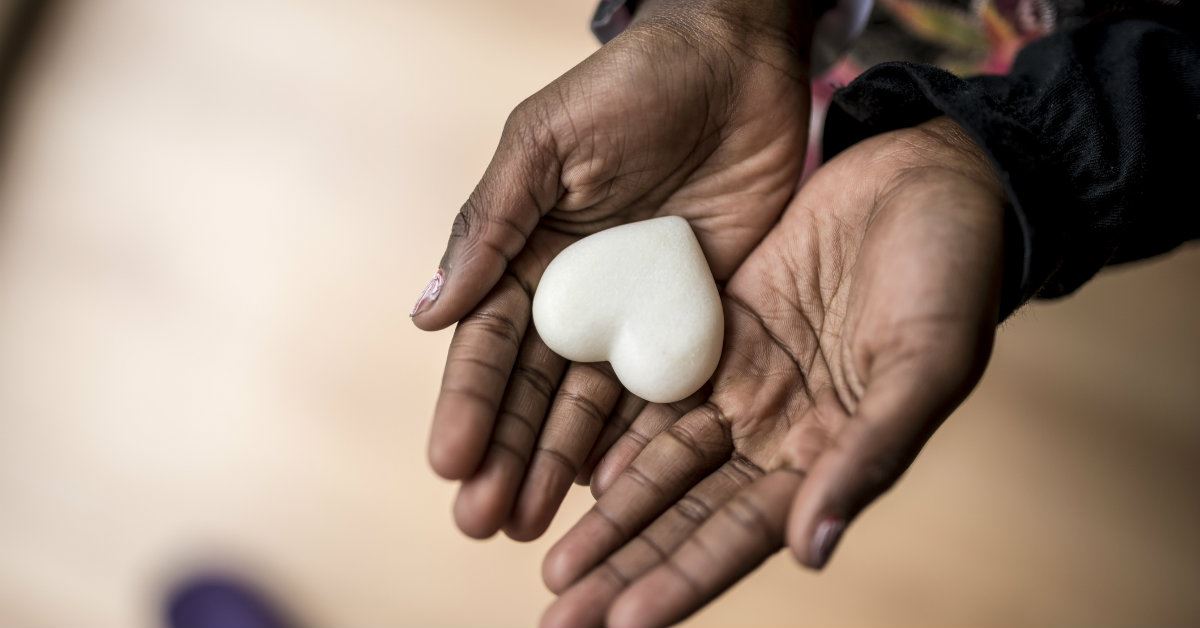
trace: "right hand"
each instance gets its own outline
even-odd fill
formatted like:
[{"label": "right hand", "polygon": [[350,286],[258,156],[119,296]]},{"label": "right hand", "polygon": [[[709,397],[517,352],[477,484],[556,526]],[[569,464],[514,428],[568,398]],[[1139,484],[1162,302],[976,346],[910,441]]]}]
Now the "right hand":
[{"label": "right hand", "polygon": [[591,509],[550,551],[543,565],[546,585],[560,596],[543,618],[542,626],[663,626],[674,624],[712,600],[786,544],[804,566],[823,568],[847,525],[896,481],[933,431],[976,385],[988,360],[998,319],[1004,266],[1004,189],[987,156],[956,123],[942,117],[921,125],[876,136],[848,148],[813,174],[776,226],[724,287],[726,345],[707,400],[676,422],[641,432],[639,453],[601,464],[618,474]]},{"label": "right hand", "polygon": [[[804,162],[809,116],[808,17],[793,0],[661,0],[642,4],[637,20],[627,31],[516,108],[506,124],[494,159],[454,222],[448,246],[435,279],[414,308],[413,323],[425,330],[439,329],[461,320],[452,341],[433,423],[429,454],[433,469],[444,478],[464,480],[455,508],[456,523],[468,535],[486,538],[502,527],[515,539],[533,539],[545,530],[574,478],[587,483],[591,467],[646,404],[624,391],[606,365],[568,364],[540,342],[530,322],[531,297],[544,268],[559,251],[578,238],[612,226],[663,215],[677,215],[689,220],[718,282],[726,280],[775,223],[798,182]],[[646,412],[679,415],[686,406],[651,406]]]}]

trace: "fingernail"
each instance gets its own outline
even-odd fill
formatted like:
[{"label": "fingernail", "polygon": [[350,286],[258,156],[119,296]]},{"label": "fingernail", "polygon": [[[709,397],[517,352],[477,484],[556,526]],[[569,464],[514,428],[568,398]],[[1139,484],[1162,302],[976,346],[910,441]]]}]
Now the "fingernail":
[{"label": "fingernail", "polygon": [[822,569],[828,561],[845,528],[845,522],[838,518],[830,517],[821,521],[818,525],[811,541],[811,551],[810,555],[813,561],[813,568]]},{"label": "fingernail", "polygon": [[414,317],[427,309],[430,305],[436,301],[439,296],[445,280],[445,276],[443,270],[439,267],[433,277],[428,283],[420,295],[417,301],[410,312],[410,317]]}]

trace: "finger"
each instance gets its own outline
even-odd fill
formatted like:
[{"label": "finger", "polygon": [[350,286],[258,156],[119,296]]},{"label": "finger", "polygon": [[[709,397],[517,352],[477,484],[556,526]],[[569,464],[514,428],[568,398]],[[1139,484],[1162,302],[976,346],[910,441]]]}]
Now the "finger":
[{"label": "finger", "polygon": [[439,396],[435,409],[429,447],[429,459],[436,473],[447,479],[464,479],[476,471],[488,446],[494,422],[525,332],[533,326],[529,324],[532,295],[549,261],[572,241],[572,237],[541,231],[534,235],[524,253],[517,258],[489,296],[456,328],[448,353]]},{"label": "finger", "polygon": [[615,600],[607,614],[608,625],[616,627],[665,626],[682,620],[714,598],[782,547],[789,504],[803,478],[801,473],[782,469],[765,475],[733,497],[662,563],[634,582]]},{"label": "finger", "polygon": [[646,406],[633,422],[621,429],[618,437],[605,453],[592,474],[592,491],[595,498],[601,496],[652,440],[671,426],[682,416],[696,407],[707,397],[707,391],[701,391],[681,401],[670,404],[653,404]]},{"label": "finger", "polygon": [[567,362],[547,348],[534,329],[530,328],[526,333],[517,363],[513,371],[484,461],[478,472],[463,482],[455,502],[454,513],[457,524],[462,531],[473,538],[486,538],[496,533],[508,518],[543,424],[551,397],[557,389]]},{"label": "finger", "polygon": [[969,368],[937,359],[936,352],[916,352],[917,357],[906,358],[893,364],[884,364],[869,376],[863,397],[812,465],[809,477],[791,506],[787,539],[790,549],[802,564],[819,570],[827,563],[844,530],[859,512],[893,485],[910,463],[934,429],[965,396],[964,382],[975,379]]},{"label": "finger", "polygon": [[467,314],[496,284],[509,264],[525,246],[528,239],[543,215],[553,207],[561,193],[560,178],[561,164],[556,151],[553,133],[530,100],[517,107],[507,120],[498,148],[482,178],[454,220],[446,250],[434,278],[421,294],[411,313],[414,322],[420,329],[431,330],[446,327]]},{"label": "finger", "polygon": [[535,539],[544,532],[564,498],[606,420],[616,403],[621,390],[620,384],[607,364],[573,363],[567,370],[540,435],[510,518],[504,530],[511,538],[522,541]]},{"label": "finger", "polygon": [[543,564],[543,579],[552,591],[562,591],[608,555],[622,546],[708,474],[729,459],[732,447],[728,424],[717,407],[711,404],[704,404],[690,412],[649,443],[639,456],[562,539],[550,549]]},{"label": "finger", "polygon": [[542,619],[543,628],[558,626],[602,626],[606,610],[626,586],[659,564],[678,548],[694,531],[736,493],[762,475],[762,471],[747,459],[735,458],[704,479],[635,538],[623,546],[603,563],[592,569],[584,578],[567,589],[547,610]]},{"label": "finger", "polygon": [[458,326],[451,341],[434,416],[429,447],[429,460],[435,472],[447,479],[462,479],[473,474],[482,460],[497,412],[530,317],[530,295],[512,275],[506,275],[489,297]]},{"label": "finger", "polygon": [[[626,429],[627,430],[647,405],[646,401],[625,390],[621,395],[615,408],[603,427],[600,434],[584,462],[575,480],[577,484],[586,485],[591,483],[592,476],[596,466],[607,451]],[[593,495],[598,495],[593,487]]]}]

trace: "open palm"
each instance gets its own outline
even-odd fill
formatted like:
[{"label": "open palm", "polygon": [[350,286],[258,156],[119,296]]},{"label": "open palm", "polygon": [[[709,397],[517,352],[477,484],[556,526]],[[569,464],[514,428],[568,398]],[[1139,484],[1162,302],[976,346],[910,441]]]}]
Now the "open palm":
[{"label": "open palm", "polygon": [[575,68],[521,104],[510,117],[493,161],[457,218],[438,275],[414,310],[414,322],[423,329],[437,329],[461,320],[450,347],[430,443],[431,464],[442,477],[465,480],[455,509],[458,526],[473,536],[489,536],[502,527],[514,538],[529,539],[542,534],[574,478],[586,481],[593,463],[646,403],[624,392],[610,370],[603,365],[569,364],[545,348],[530,324],[531,296],[546,265],[563,248],[580,237],[622,223],[673,214],[688,219],[719,282],[728,278],[773,225],[793,191],[802,167],[808,118],[807,44],[794,30],[793,2],[765,3],[660,3],[657,11],[645,6],[638,23]]},{"label": "open palm", "polygon": [[822,567],[847,522],[897,479],[928,436],[977,382],[988,357],[997,320],[1002,260],[1002,194],[987,164],[953,124],[941,121],[875,138],[851,148],[818,172],[791,203],[782,220],[731,279],[725,289],[726,345],[709,397],[677,421],[664,423],[636,455],[623,454],[626,463],[589,513],[551,550],[543,569],[548,586],[562,595],[542,621],[547,626],[639,626],[671,623],[698,609],[786,543],[807,566]]}]

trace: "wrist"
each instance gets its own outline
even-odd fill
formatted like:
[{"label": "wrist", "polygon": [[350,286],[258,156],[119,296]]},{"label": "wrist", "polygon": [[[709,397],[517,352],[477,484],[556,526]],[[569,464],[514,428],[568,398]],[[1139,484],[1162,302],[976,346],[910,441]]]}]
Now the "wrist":
[{"label": "wrist", "polygon": [[759,42],[785,42],[806,58],[810,43],[813,23],[815,19],[814,4],[826,0],[639,0],[632,24],[664,22],[679,25],[722,40],[753,45]]},{"label": "wrist", "polygon": [[924,152],[924,158],[930,160],[930,165],[939,166],[957,171],[975,181],[991,194],[1000,199],[1006,198],[1003,186],[997,173],[987,154],[958,123],[946,116],[938,116],[915,127],[915,131],[926,135],[938,149]]}]

